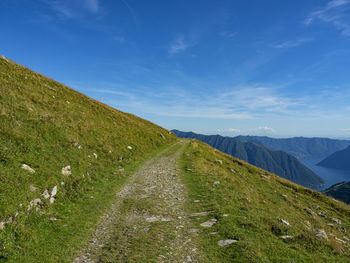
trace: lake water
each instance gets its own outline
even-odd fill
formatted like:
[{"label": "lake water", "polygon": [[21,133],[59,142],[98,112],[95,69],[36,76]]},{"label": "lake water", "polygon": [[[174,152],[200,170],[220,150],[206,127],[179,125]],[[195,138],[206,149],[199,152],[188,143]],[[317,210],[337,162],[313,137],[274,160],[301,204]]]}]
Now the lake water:
[{"label": "lake water", "polygon": [[321,167],[322,166],[317,166],[315,165],[323,159],[307,158],[303,158],[305,159],[299,159],[302,163],[323,179],[325,181],[325,185],[321,188],[314,189],[317,190],[324,190],[337,183],[345,181],[350,181],[350,171],[346,171],[327,168]]}]

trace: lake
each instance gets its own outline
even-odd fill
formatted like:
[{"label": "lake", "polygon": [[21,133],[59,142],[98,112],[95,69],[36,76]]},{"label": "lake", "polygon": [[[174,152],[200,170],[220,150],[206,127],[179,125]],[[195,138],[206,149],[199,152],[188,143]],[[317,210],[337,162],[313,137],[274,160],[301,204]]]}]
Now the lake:
[{"label": "lake", "polygon": [[323,187],[315,189],[313,190],[324,190],[337,183],[345,181],[350,181],[350,171],[346,171],[327,168],[315,165],[323,159],[309,158],[303,158],[298,160],[302,162],[302,163],[323,179],[325,181],[325,185]]}]

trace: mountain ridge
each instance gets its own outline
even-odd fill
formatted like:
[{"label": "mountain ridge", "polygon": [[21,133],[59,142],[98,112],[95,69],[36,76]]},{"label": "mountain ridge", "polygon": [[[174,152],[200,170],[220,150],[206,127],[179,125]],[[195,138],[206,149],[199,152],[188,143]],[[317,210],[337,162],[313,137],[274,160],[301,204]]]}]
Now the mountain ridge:
[{"label": "mountain ridge", "polygon": [[203,135],[190,132],[183,132],[176,130],[172,130],[176,135],[182,138],[195,138],[208,144],[222,151],[242,160],[259,167],[274,173],[280,176],[305,186],[317,187],[323,184],[323,180],[302,164],[294,157],[284,152],[275,150],[271,150],[262,145],[251,142],[241,142],[241,141],[231,137],[225,137],[218,135]]},{"label": "mountain ridge", "polygon": [[319,166],[336,169],[348,171],[350,172],[350,146],[348,146],[348,147],[342,150],[336,152],[327,157],[317,164]]}]

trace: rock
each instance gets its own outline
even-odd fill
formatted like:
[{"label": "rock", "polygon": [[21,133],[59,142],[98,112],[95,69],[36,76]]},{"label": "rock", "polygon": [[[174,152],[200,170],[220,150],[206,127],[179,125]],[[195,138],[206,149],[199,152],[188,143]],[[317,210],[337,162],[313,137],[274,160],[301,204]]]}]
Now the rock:
[{"label": "rock", "polygon": [[232,173],[236,173],[236,170],[232,168],[230,168],[230,170]]},{"label": "rock", "polygon": [[317,214],[312,210],[309,208],[304,209],[306,210],[306,212],[313,216]]},{"label": "rock", "polygon": [[208,234],[212,235],[216,235],[220,232],[211,232]]},{"label": "rock", "polygon": [[262,174],[261,175],[262,178],[269,179],[270,177],[270,175]]},{"label": "rock", "polygon": [[200,230],[196,228],[192,228],[188,231],[191,233],[198,233],[199,231]]},{"label": "rock", "polygon": [[35,173],[35,170],[29,166],[25,164],[22,164],[21,168],[31,173]]},{"label": "rock", "polygon": [[214,181],[213,184],[214,186],[220,184],[220,182],[218,181]]},{"label": "rock", "polygon": [[159,136],[163,139],[165,139],[165,136],[161,133],[159,133]]},{"label": "rock", "polygon": [[319,216],[326,218],[327,216],[325,212],[321,211],[317,213]]},{"label": "rock", "polygon": [[218,219],[214,218],[212,219],[211,219],[207,221],[200,224],[200,226],[205,227],[210,227],[214,226],[217,222],[217,220]]},{"label": "rock", "polygon": [[167,218],[160,216],[149,216],[151,217],[147,217],[145,218],[146,222],[152,223],[155,222],[168,222],[172,220],[171,218]]},{"label": "rock", "polygon": [[0,224],[0,231],[2,231],[3,230],[5,226],[5,222],[1,221]]},{"label": "rock", "polygon": [[69,104],[71,103],[67,100],[66,103]]},{"label": "rock", "polygon": [[193,217],[202,216],[206,216],[210,214],[212,212],[209,211],[205,211],[207,212],[201,212],[193,213],[189,216]]},{"label": "rock", "polygon": [[279,237],[281,237],[281,238],[285,240],[287,239],[291,239],[294,237],[289,235],[284,235]]},{"label": "rock", "polygon": [[223,214],[223,217],[228,217],[230,215],[226,214]]},{"label": "rock", "polygon": [[283,219],[280,219],[280,222],[288,226],[290,226],[290,223],[287,221]]},{"label": "rock", "polygon": [[287,195],[286,194],[282,194],[282,198],[283,196],[286,200],[287,199]]},{"label": "rock", "polygon": [[93,154],[96,160],[98,157],[99,156],[95,153],[93,153]]},{"label": "rock", "polygon": [[45,189],[42,195],[43,195],[44,198],[47,199],[51,196],[50,195],[47,189]]},{"label": "rock", "polygon": [[199,203],[201,201],[199,200],[194,200],[194,203]]},{"label": "rock", "polygon": [[132,147],[131,146],[127,146],[127,149],[132,150]]},{"label": "rock", "polygon": [[223,164],[223,161],[221,160],[216,160],[215,162],[221,165]]},{"label": "rock", "polygon": [[338,238],[339,237],[335,237],[335,240],[339,243],[341,243],[346,244],[347,242],[343,240]]},{"label": "rock", "polygon": [[338,224],[341,224],[341,220],[337,218],[332,218],[330,219]]},{"label": "rock", "polygon": [[63,180],[60,184],[63,186],[64,184]]},{"label": "rock", "polygon": [[52,204],[53,204],[55,200],[54,196],[53,198],[52,196],[49,201],[51,205]]},{"label": "rock", "polygon": [[306,228],[310,230],[311,228],[311,223],[309,221],[305,221],[304,224]]},{"label": "rock", "polygon": [[227,239],[225,240],[220,240],[217,242],[220,247],[224,247],[237,242],[239,241],[235,239]]},{"label": "rock", "polygon": [[328,240],[328,237],[324,229],[315,229],[315,234],[316,238],[320,239],[324,239]]},{"label": "rock", "polygon": [[35,187],[31,184],[30,183],[29,188],[31,192],[36,192],[37,188]]},{"label": "rock", "polygon": [[72,174],[71,171],[71,166],[69,165],[63,168],[62,169],[61,173],[64,175],[71,175]]},{"label": "rock", "polygon": [[51,197],[54,197],[57,193],[57,186],[58,185],[54,186],[51,192]]}]

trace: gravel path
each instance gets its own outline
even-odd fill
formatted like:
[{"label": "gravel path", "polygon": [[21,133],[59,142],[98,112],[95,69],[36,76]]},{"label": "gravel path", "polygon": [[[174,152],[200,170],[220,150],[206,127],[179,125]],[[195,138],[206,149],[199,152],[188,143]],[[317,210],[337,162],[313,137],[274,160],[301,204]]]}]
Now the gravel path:
[{"label": "gravel path", "polygon": [[181,181],[181,173],[178,167],[178,160],[187,141],[180,141],[146,163],[117,194],[117,200],[100,220],[90,243],[87,248],[83,250],[81,256],[75,259],[73,263],[91,262],[199,262],[199,252],[196,247],[196,234],[190,229],[188,216],[184,210],[184,204],[187,198],[186,190]]}]

